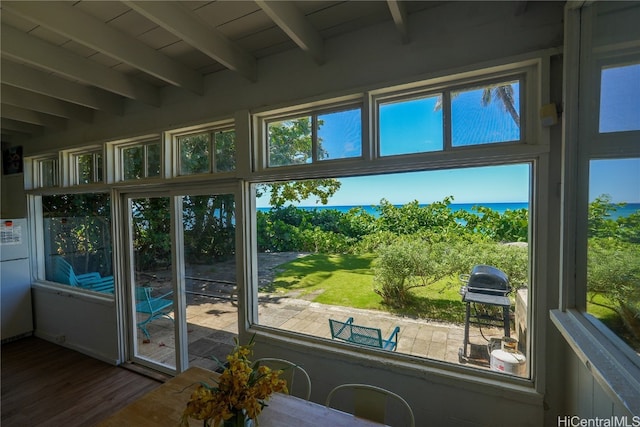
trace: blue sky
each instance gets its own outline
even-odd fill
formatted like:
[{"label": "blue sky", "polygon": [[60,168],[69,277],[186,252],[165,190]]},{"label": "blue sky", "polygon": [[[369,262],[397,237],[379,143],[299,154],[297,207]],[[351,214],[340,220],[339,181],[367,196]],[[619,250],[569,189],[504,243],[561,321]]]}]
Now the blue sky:
[{"label": "blue sky", "polygon": [[[601,94],[600,98],[599,131],[605,134],[611,132],[640,130],[640,63],[620,67],[604,68],[601,75]],[[633,159],[603,160],[594,160],[590,162],[589,201],[602,194],[609,194],[614,202],[640,203],[640,158]]]},{"label": "blue sky", "polygon": [[[376,205],[383,197],[394,204],[402,204],[415,200],[421,203],[432,203],[452,194],[455,203],[529,202],[530,164],[511,165],[384,175],[341,179],[341,189],[329,200],[329,205]],[[443,150],[442,109],[436,107],[438,95],[425,98],[383,103],[380,109],[380,151],[383,156]],[[454,146],[493,142],[520,140],[519,128],[499,100],[494,99],[487,107],[481,104],[482,89],[469,89],[452,95],[452,137]],[[640,63],[629,66],[604,69],[602,75],[600,131],[605,132],[640,129]],[[590,201],[602,194],[609,194],[614,202],[640,203],[640,159],[592,161],[590,165]],[[359,109],[321,115],[323,122],[319,135],[330,159],[361,156],[359,142],[361,138]],[[516,82],[513,86],[518,113],[518,86]],[[258,207],[267,207],[267,198],[258,199]],[[315,206],[316,200],[302,201],[301,206]]]},{"label": "blue sky", "polygon": [[608,132],[621,131],[640,130],[640,63],[626,66],[602,69],[601,80],[600,113],[599,131],[604,133]]},{"label": "blue sky", "polygon": [[640,158],[633,159],[595,160],[590,161],[590,173],[589,196],[590,201],[594,200],[597,196],[604,194],[609,194],[612,198],[612,202],[617,203],[623,202],[632,203],[640,203]]},{"label": "blue sky", "polygon": [[[495,202],[528,202],[529,165],[520,165],[420,172],[371,176],[364,178],[341,178],[341,189],[331,199],[330,204],[338,206],[345,205],[376,205],[383,197],[394,204],[403,204],[416,200],[424,204],[442,200],[449,195],[454,195],[454,203]],[[314,203],[301,203],[310,207]]]}]

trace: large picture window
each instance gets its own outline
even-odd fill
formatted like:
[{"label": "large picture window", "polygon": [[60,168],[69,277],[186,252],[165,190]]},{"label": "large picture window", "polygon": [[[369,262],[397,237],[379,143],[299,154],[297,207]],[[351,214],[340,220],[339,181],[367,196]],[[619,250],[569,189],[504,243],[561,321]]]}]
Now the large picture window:
[{"label": "large picture window", "polygon": [[114,290],[112,255],[110,196],[105,193],[93,193],[89,194],[66,194],[42,196],[42,211],[46,280],[52,281],[82,290],[113,294]]},{"label": "large picture window", "polygon": [[[529,218],[532,165],[519,164],[316,180],[257,184],[257,247],[258,271],[272,271],[274,261],[279,265],[274,277],[259,275],[259,324],[298,333],[331,339],[330,320],[345,322],[351,317],[353,324],[379,330],[383,340],[393,336],[399,353],[483,369],[490,369],[490,354],[505,335],[505,320],[511,338],[518,341],[516,361],[512,373],[523,378],[529,375],[527,360],[530,339],[528,335],[530,275],[529,242],[531,234]],[[474,303],[469,306],[473,313],[489,323],[481,327],[471,325],[465,339],[466,305],[462,297],[460,276],[468,275],[477,264],[498,268],[508,276],[510,288],[507,319],[501,306]],[[273,206],[273,192],[289,196],[277,198],[281,203]],[[336,341],[345,345],[360,345],[355,342]]]}]

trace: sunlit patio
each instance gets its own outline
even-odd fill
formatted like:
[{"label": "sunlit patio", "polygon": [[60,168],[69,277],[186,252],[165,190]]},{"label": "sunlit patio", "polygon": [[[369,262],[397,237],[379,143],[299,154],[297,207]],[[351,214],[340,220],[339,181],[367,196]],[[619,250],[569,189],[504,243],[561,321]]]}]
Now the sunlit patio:
[{"label": "sunlit patio", "polygon": [[[345,321],[350,316],[359,324],[379,328],[384,338],[389,336],[395,327],[399,325],[398,352],[458,364],[459,360],[458,352],[463,345],[464,325],[445,324],[404,317],[377,311],[325,305],[285,295],[262,294],[259,305],[259,318],[262,325],[330,339],[329,318]],[[233,346],[237,330],[237,308],[234,300],[190,294],[188,298],[187,315],[190,365],[217,369],[216,359],[223,359]],[[151,342],[138,342],[140,354],[156,360],[170,361],[173,356],[174,342],[172,323],[165,319],[157,319],[147,327],[151,335]],[[499,328],[484,328],[471,327],[469,339],[471,352],[475,348],[486,347],[486,339],[502,337],[503,331]],[[487,369],[489,364],[469,362],[473,366]]]}]

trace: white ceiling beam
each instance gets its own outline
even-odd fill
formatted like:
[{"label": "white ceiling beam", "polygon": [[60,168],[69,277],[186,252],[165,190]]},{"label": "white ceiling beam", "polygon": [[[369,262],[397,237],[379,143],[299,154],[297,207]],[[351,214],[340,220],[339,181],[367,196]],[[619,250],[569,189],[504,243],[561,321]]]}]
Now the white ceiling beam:
[{"label": "white ceiling beam", "polygon": [[0,119],[0,126],[3,132],[6,130],[17,132],[25,134],[38,134],[42,133],[43,127],[36,125],[5,118]]},{"label": "white ceiling beam", "polygon": [[3,2],[2,7],[48,29],[65,36],[77,42],[108,55],[145,72],[168,83],[188,90],[199,95],[204,93],[204,80],[202,75],[152,48],[75,7],[69,2],[21,2]]},{"label": "white ceiling beam", "polygon": [[302,49],[310,55],[319,64],[324,63],[324,43],[319,33],[311,24],[306,17],[297,7],[293,2],[285,1],[277,1],[255,0],[256,4]]},{"label": "white ceiling beam", "polygon": [[122,115],[124,110],[124,99],[117,95],[92,87],[88,87],[42,71],[6,60],[2,60],[0,64],[0,79],[3,84],[23,89],[95,110],[101,110],[113,114]]},{"label": "white ceiling beam", "polygon": [[2,103],[22,108],[36,111],[68,119],[71,118],[86,122],[91,122],[93,118],[93,110],[73,104],[54,98],[32,92],[11,86],[6,84],[1,84],[0,89]]},{"label": "white ceiling beam", "polygon": [[65,49],[48,43],[4,24],[0,30],[2,41],[0,48],[2,55],[23,62],[63,75],[71,79],[78,80],[88,84],[96,86],[108,91],[154,106],[160,106],[160,94],[159,89],[141,80],[126,75],[93,61],[84,58]]},{"label": "white ceiling beam", "polygon": [[408,43],[410,39],[409,35],[406,10],[405,6],[403,2],[399,0],[387,0],[387,3],[394,22],[399,33],[400,33],[402,42],[404,44]]},{"label": "white ceiling beam", "polygon": [[252,55],[225,37],[222,33],[203,22],[196,14],[189,10],[178,2],[154,1],[123,1],[130,7],[137,12],[223,65],[228,68],[255,82],[257,78],[257,61]]},{"label": "white ceiling beam", "polygon": [[46,114],[9,105],[2,103],[0,107],[2,110],[2,117],[5,118],[55,129],[65,129],[67,125],[67,120],[62,118],[57,117]]}]

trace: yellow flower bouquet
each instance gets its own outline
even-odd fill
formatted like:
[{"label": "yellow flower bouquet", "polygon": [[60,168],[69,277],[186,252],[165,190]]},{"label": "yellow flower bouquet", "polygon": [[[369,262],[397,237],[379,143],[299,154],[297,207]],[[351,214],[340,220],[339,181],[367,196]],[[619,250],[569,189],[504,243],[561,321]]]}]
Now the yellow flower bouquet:
[{"label": "yellow flower bouquet", "polygon": [[236,347],[226,358],[227,364],[220,366],[225,368],[213,386],[202,382],[193,393],[183,413],[180,426],[189,427],[189,418],[204,420],[204,427],[217,427],[222,423],[226,426],[244,426],[248,419],[258,425],[257,417],[266,405],[265,401],[275,392],[288,392],[285,380],[280,378],[282,370],[272,370],[268,367],[257,363],[253,364],[249,361],[249,357],[252,353],[253,338],[249,344],[241,346],[236,339]]}]

